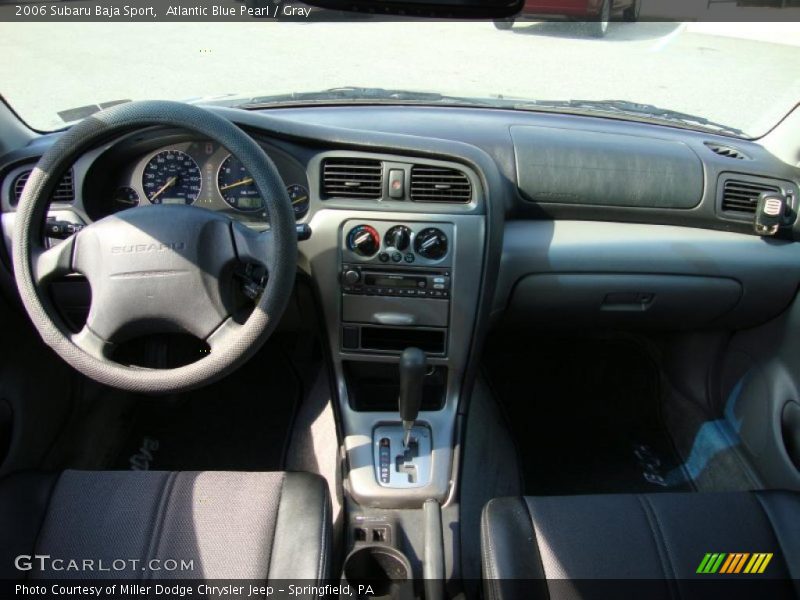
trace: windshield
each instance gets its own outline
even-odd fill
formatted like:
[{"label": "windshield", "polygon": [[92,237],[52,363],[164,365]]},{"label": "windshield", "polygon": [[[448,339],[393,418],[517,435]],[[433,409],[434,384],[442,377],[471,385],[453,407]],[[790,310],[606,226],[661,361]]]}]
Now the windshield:
[{"label": "windshield", "polygon": [[[688,125],[714,125],[724,134],[761,137],[800,101],[800,29],[796,23],[675,23],[611,21],[603,38],[591,37],[582,23],[538,22],[379,22],[363,19],[336,22],[174,23],[0,23],[0,84],[0,93],[28,124],[38,130],[56,130],[110,102],[141,99],[218,100],[239,104],[325,101],[322,95],[305,98],[291,94],[341,88],[359,88],[329,99],[338,102],[358,101],[393,102],[397,97],[369,93],[372,88],[442,93],[442,97],[407,96],[403,102],[443,105],[465,103],[472,99],[479,105],[534,109],[538,101],[543,109],[602,113],[625,119],[637,112],[678,125],[686,115],[701,118]],[[625,101],[606,106],[605,101]]]}]

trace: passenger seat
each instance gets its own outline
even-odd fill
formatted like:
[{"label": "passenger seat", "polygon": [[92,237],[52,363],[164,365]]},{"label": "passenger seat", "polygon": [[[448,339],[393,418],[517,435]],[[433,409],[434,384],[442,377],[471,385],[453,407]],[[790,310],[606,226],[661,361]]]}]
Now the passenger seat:
[{"label": "passenger seat", "polygon": [[[490,600],[624,597],[673,598],[709,597],[708,581],[725,581],[742,589],[741,582],[754,581],[769,584],[767,597],[800,598],[800,494],[781,490],[735,493],[675,493],[632,495],[594,495],[555,497],[494,498],[485,506],[482,517],[482,552],[485,599]],[[637,583],[626,589],[624,581]]]}]

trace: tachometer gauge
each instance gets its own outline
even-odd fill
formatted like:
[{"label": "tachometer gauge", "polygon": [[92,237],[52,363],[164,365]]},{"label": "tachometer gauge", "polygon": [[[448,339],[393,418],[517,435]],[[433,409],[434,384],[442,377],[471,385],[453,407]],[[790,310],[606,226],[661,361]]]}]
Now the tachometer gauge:
[{"label": "tachometer gauge", "polygon": [[123,186],[116,189],[112,198],[112,211],[115,212],[138,206],[139,204],[139,193],[134,189],[127,186]]},{"label": "tachometer gauge", "polygon": [[309,192],[304,186],[297,184],[291,184],[286,188],[293,207],[296,219],[300,219],[306,215],[309,209]]},{"label": "tachometer gauge", "polygon": [[145,167],[142,178],[142,186],[149,201],[154,204],[183,204],[190,205],[194,203],[198,197],[202,186],[202,179],[200,169],[192,157],[185,153],[177,150],[165,150],[152,157]]},{"label": "tachometer gauge", "polygon": [[225,202],[233,209],[245,212],[257,211],[263,208],[263,202],[250,174],[241,162],[230,154],[220,166],[217,178],[218,189]]}]

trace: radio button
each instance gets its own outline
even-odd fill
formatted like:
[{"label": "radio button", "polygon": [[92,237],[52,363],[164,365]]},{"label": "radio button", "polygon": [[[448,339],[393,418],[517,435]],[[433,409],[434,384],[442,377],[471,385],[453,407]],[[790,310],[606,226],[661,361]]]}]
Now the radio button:
[{"label": "radio button", "polygon": [[344,283],[351,285],[357,283],[360,279],[360,274],[358,271],[351,269],[344,271],[342,279]]},{"label": "radio button", "polygon": [[432,279],[433,283],[445,283],[445,278],[443,277],[435,277]]}]

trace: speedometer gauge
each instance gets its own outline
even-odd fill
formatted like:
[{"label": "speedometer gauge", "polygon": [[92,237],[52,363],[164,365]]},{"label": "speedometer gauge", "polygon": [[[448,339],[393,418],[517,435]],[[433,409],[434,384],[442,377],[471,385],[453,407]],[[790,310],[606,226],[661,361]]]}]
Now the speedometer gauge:
[{"label": "speedometer gauge", "polygon": [[192,157],[185,153],[177,150],[165,150],[152,157],[145,167],[142,177],[142,186],[149,201],[154,204],[183,204],[190,205],[194,203],[198,197],[202,186],[202,179],[199,167]]},{"label": "speedometer gauge", "polygon": [[219,168],[217,179],[218,190],[227,204],[233,209],[246,212],[256,211],[263,208],[263,202],[250,174],[241,162],[232,155],[228,155]]}]

